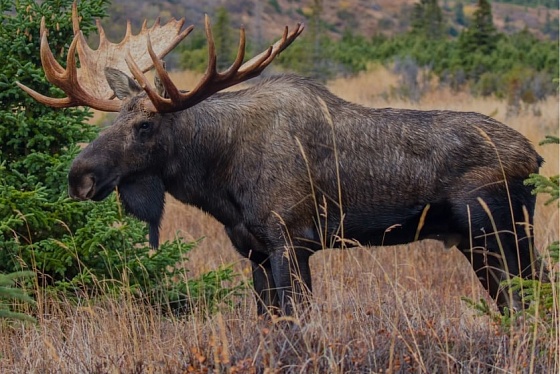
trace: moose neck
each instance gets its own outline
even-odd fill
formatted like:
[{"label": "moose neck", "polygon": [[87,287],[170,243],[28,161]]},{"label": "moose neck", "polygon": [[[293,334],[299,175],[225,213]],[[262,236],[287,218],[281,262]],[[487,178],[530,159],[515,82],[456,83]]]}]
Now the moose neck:
[{"label": "moose neck", "polygon": [[244,91],[234,93],[218,93],[209,99],[191,108],[174,114],[174,120],[169,124],[174,128],[170,134],[172,143],[163,175],[164,188],[174,197],[187,204],[193,205],[209,213],[225,225],[238,219],[240,213],[231,193],[231,189],[237,186],[232,182],[236,160],[243,156],[243,142],[251,133],[251,127],[257,123],[252,117],[256,114],[247,108],[246,100],[239,97],[245,95]]}]

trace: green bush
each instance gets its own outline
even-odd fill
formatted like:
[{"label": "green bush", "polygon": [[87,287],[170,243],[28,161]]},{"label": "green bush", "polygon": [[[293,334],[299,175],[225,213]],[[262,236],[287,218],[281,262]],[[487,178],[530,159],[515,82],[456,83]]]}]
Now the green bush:
[{"label": "green bush", "polygon": [[[83,294],[97,292],[101,286],[104,290],[116,290],[124,286],[155,303],[164,303],[172,298],[190,303],[201,295],[215,303],[242,287],[233,282],[235,275],[228,267],[215,273],[210,288],[205,287],[206,278],[190,281],[189,295],[184,293],[186,287],[176,279],[184,279],[184,269],[175,265],[186,260],[185,255],[196,243],[185,243],[179,239],[162,244],[158,251],[152,251],[146,243],[147,229],[145,224],[123,214],[117,199],[113,196],[100,203],[71,201],[67,195],[67,172],[71,161],[79,151],[79,144],[90,142],[97,134],[98,128],[84,123],[92,115],[86,108],[53,109],[37,103],[14,84],[16,80],[43,93],[53,96],[62,94],[46,81],[39,60],[39,22],[44,16],[49,30],[49,43],[57,58],[63,62],[73,34],[70,16],[70,0],[49,0],[38,2],[27,0],[1,1],[2,19],[0,26],[0,55],[4,56],[0,69],[0,201],[0,274],[29,269],[36,272],[39,286],[48,286],[60,291]],[[78,3],[78,11],[82,18],[81,27],[86,35],[93,30],[93,18],[104,17],[107,0],[85,0]],[[213,290],[212,297],[208,298],[208,288]],[[234,284],[222,289],[224,282]]]},{"label": "green bush", "polygon": [[0,318],[7,318],[35,322],[34,318],[24,313],[13,311],[12,303],[15,302],[25,303],[33,305],[35,302],[25,291],[18,287],[17,279],[23,279],[35,276],[33,272],[27,271],[29,272],[16,272],[8,274],[0,274]]}]

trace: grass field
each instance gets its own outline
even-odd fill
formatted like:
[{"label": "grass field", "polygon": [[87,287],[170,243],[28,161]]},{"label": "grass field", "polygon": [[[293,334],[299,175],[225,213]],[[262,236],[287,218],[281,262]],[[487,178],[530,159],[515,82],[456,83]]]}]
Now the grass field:
[{"label": "grass field", "polygon": [[[304,318],[294,317],[292,326],[287,328],[282,321],[267,322],[257,319],[254,298],[250,291],[236,299],[233,308],[224,305],[214,316],[198,312],[189,317],[165,316],[124,294],[119,299],[103,298],[99,301],[86,300],[80,305],[42,295],[38,301],[38,325],[18,323],[2,325],[0,337],[0,373],[173,373],[196,372],[252,373],[348,373],[376,372],[423,373],[554,373],[560,371],[560,316],[556,313],[551,324],[538,323],[536,330],[531,328],[533,320],[523,320],[508,329],[503,329],[487,316],[479,316],[460,299],[464,296],[476,300],[487,297],[463,255],[455,249],[446,250],[436,241],[425,241],[408,245],[385,248],[358,248],[346,251],[325,250],[312,256],[314,295],[309,314]],[[558,98],[554,97],[512,118],[506,118],[506,103],[487,98],[473,98],[467,93],[455,93],[443,88],[432,88],[419,103],[387,98],[386,92],[398,79],[381,68],[352,78],[341,78],[328,83],[331,90],[347,100],[370,106],[475,111],[490,115],[523,133],[536,144],[547,134],[558,134]],[[204,237],[202,243],[189,254],[188,276],[196,276],[224,264],[233,264],[243,278],[250,279],[250,265],[236,254],[222,228],[213,218],[169,198],[162,231],[164,239],[180,235],[190,240]],[[560,236],[558,206],[544,207],[540,198],[535,219],[536,246],[543,249]],[[546,175],[558,174],[558,146],[550,145],[536,148],[547,161],[541,172]],[[197,77],[184,73],[179,77],[188,83]],[[557,299],[555,313],[559,312]]]}]

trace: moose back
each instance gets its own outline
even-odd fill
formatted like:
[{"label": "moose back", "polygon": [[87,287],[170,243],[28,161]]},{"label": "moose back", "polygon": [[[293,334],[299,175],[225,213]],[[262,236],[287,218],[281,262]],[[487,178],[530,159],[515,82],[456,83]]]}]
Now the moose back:
[{"label": "moose back", "polygon": [[[311,293],[310,255],[323,248],[344,247],[351,243],[365,245],[397,245],[425,239],[441,240],[447,247],[455,246],[467,257],[481,282],[500,307],[523,308],[520,296],[500,283],[512,275],[533,278],[536,262],[532,232],[535,198],[523,181],[532,173],[537,173],[542,160],[525,137],[502,123],[480,114],[445,111],[424,111],[368,108],[344,101],[311,79],[290,75],[268,78],[238,92],[217,92],[258,75],[303,30],[300,26],[262,53],[242,65],[244,49],[243,31],[237,58],[228,71],[216,72],[213,41],[208,20],[209,68],[197,87],[190,91],[179,91],[166,73],[160,58],[189,33],[176,23],[144,29],[139,35],[127,35],[125,42],[145,45],[152,59],[142,65],[134,54],[116,59],[120,65],[93,66],[87,62],[96,51],[89,49],[77,27],[65,70],[55,60],[50,50],[43,21],[41,55],[47,78],[69,95],[64,99],[48,98],[20,84],[40,102],[57,107],[87,105],[106,111],[120,111],[113,124],[75,158],[69,173],[69,194],[76,199],[102,200],[117,188],[127,211],[150,224],[150,244],[157,247],[159,226],[164,209],[165,193],[208,212],[223,224],[236,250],[251,261],[259,314],[274,312],[292,313],[294,305]],[[154,89],[142,74],[153,64],[158,76]],[[121,46],[104,41],[100,53],[122,53]],[[158,33],[168,36],[158,38],[165,46],[151,44]],[[82,65],[76,69],[76,49]],[[129,69],[136,81],[122,70]]]}]

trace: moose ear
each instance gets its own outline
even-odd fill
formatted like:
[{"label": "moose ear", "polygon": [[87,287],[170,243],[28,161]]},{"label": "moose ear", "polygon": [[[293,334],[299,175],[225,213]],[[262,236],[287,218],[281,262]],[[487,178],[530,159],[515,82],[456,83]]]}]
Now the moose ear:
[{"label": "moose ear", "polygon": [[118,99],[123,100],[134,96],[142,91],[141,87],[131,78],[123,72],[117,69],[109,67],[105,67],[105,75],[108,83]]}]

